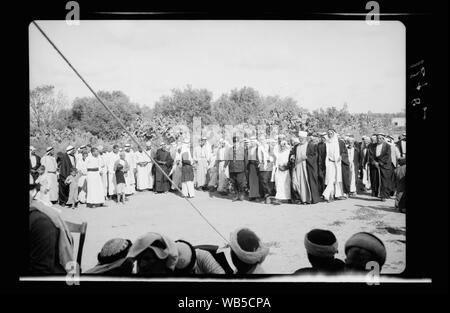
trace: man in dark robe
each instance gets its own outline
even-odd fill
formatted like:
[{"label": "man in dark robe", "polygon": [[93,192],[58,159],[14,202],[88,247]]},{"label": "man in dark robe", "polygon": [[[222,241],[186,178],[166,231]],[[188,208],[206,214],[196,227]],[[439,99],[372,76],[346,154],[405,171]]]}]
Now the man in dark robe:
[{"label": "man in dark robe", "polygon": [[377,134],[377,144],[375,147],[372,162],[374,175],[374,179],[372,187],[373,195],[381,199],[381,201],[385,201],[389,196],[391,192],[392,188],[392,175],[393,168],[391,158],[391,149],[390,145],[385,142],[383,134]]},{"label": "man in dark robe", "polygon": [[[292,174],[292,183],[294,187],[294,191],[291,195],[292,199],[298,199],[303,203],[309,204],[314,204],[320,201],[320,196],[318,182],[318,156],[317,147],[312,141],[308,141],[307,133],[303,131],[299,131],[299,137],[300,143],[296,144],[291,150],[289,157]],[[303,178],[302,173],[304,168],[302,162],[303,157],[307,157],[304,160],[306,168],[307,179],[303,185],[302,181]],[[302,158],[301,154],[302,152],[302,147],[307,149],[303,150],[305,154]]]},{"label": "man in dark robe", "polygon": [[30,173],[35,181],[38,178],[39,174],[37,170],[41,165],[40,158],[36,153],[36,149],[32,146],[30,146]]},{"label": "man in dark robe", "polygon": [[325,189],[325,179],[326,167],[325,163],[326,159],[326,143],[325,145],[326,137],[326,132],[320,134],[320,141],[317,145],[318,161],[318,186],[319,194],[322,194]]},{"label": "man in dark robe", "polygon": [[350,191],[351,178],[350,173],[350,162],[349,160],[347,146],[344,140],[340,139],[339,140],[339,147],[341,159],[342,179],[342,186],[343,192],[346,197],[349,195]]},{"label": "man in dark robe", "polygon": [[153,167],[155,172],[155,186],[154,190],[158,193],[164,193],[169,191],[171,184],[168,178],[164,175],[162,171],[168,175],[169,174],[173,164],[173,159],[169,151],[171,145],[163,145],[156,151],[155,161],[159,166],[163,170],[161,171],[156,165]]},{"label": "man in dark robe", "polygon": [[406,158],[406,133],[403,133],[400,137],[399,135],[399,140],[396,144],[398,149],[400,153],[400,158]]},{"label": "man in dark robe", "polygon": [[66,153],[61,153],[63,152],[58,153],[57,161],[58,169],[59,177],[58,175],[59,193],[59,204],[62,206],[66,205],[68,199],[69,193],[69,185],[65,183],[66,178],[70,175],[72,168],[76,167],[75,161],[75,157],[73,155],[74,151],[74,147],[69,145],[66,149]]}]

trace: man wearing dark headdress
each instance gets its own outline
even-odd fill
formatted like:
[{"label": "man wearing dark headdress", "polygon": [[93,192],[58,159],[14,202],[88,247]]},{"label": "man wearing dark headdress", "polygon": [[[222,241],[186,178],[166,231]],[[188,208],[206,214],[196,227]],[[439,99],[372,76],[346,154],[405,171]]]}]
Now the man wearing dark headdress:
[{"label": "man wearing dark headdress", "polygon": [[171,156],[169,151],[170,145],[162,144],[160,148],[156,152],[155,162],[158,164],[162,171],[158,168],[158,166],[154,166],[155,172],[155,192],[160,193],[164,193],[169,191],[171,184],[167,177],[163,174],[162,170],[168,175],[169,175],[171,169],[173,164],[173,160]]},{"label": "man wearing dark headdress", "polygon": [[66,149],[66,153],[60,153],[57,159],[59,178],[58,176],[59,188],[59,204],[65,206],[68,199],[69,193],[69,185],[65,183],[66,178],[70,175],[72,168],[76,168],[76,163],[74,155],[73,155],[75,150],[73,146],[69,145]]},{"label": "man wearing dark headdress", "polygon": [[393,168],[391,158],[391,149],[390,145],[385,142],[383,134],[378,134],[377,139],[377,144],[375,147],[375,152],[373,156],[372,162],[374,175],[374,179],[372,187],[373,196],[377,197],[384,201],[389,198],[392,188],[392,176]]}]

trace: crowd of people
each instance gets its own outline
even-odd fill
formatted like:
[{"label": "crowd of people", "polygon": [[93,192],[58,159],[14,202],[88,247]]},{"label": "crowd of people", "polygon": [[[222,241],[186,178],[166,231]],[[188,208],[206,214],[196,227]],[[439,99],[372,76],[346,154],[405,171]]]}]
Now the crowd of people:
[{"label": "crowd of people", "polygon": [[[98,264],[80,274],[108,276],[137,277],[208,275],[228,275],[269,274],[264,269],[264,261],[269,255],[270,247],[262,241],[256,233],[248,228],[238,228],[230,234],[228,244],[222,247],[209,244],[194,245],[190,242],[182,239],[174,240],[163,234],[152,232],[145,233],[133,242],[126,238],[113,238],[107,241],[97,255]],[[29,213],[30,225],[29,260],[27,268],[27,275],[63,275],[74,268],[66,265],[74,260],[74,240],[66,224],[57,211],[36,198],[36,183],[30,178],[30,209]],[[335,258],[338,248],[336,237],[330,230],[314,229],[305,235],[304,244],[311,266],[297,270],[292,274],[361,274],[373,268],[370,262],[377,262],[380,271],[386,260],[386,250],[382,241],[373,234],[362,232],[357,233],[350,237],[345,244],[346,261]]]},{"label": "crowd of people", "polygon": [[[217,147],[209,144],[207,138],[202,137],[199,145],[190,150],[190,140],[185,139],[180,143],[161,143],[157,149],[147,142],[145,152],[139,145],[135,152],[129,143],[122,147],[114,145],[109,149],[89,145],[78,147],[69,146],[55,157],[53,147],[48,147],[44,156],[39,158],[34,147],[30,147],[30,253],[28,273],[37,275],[65,273],[67,262],[73,260],[73,238],[54,204],[76,208],[78,203],[86,203],[88,207],[104,206],[109,198],[123,204],[136,191],[152,190],[157,193],[180,192],[185,197],[194,197],[197,190],[206,190],[223,194],[234,194],[233,201],[249,200],[270,204],[290,203],[307,204],[345,199],[361,191],[371,190],[371,195],[383,200],[396,195],[396,208],[405,213],[406,134],[401,135],[396,143],[391,136],[376,134],[357,143],[352,136],[340,136],[331,128],[325,133],[311,134],[302,131],[288,139],[285,135],[279,135],[274,139],[267,139],[263,136],[244,138],[234,135],[230,144],[221,138]],[[148,232],[134,241],[124,238],[114,238],[105,243],[98,255],[98,265],[82,273],[89,274],[130,276],[209,274],[264,274],[262,265],[270,250],[251,229],[240,228],[230,234],[229,245],[222,247],[207,244],[194,245],[184,240],[173,240],[162,234]],[[311,267],[300,269],[294,273],[337,273],[364,272],[368,263],[372,261],[382,267],[386,259],[386,250],[382,241],[373,234],[362,232],[350,237],[345,245],[346,261],[335,259],[338,244],[333,233],[322,229],[314,229],[305,235],[304,244]]]},{"label": "crowd of people", "polygon": [[129,143],[122,147],[115,145],[109,148],[86,145],[77,148],[69,146],[55,157],[53,147],[49,147],[42,158],[35,154],[35,147],[30,147],[30,164],[31,174],[41,188],[37,198],[50,205],[57,203],[75,208],[78,203],[86,203],[88,207],[105,206],[108,199],[123,203],[137,191],[152,190],[157,193],[180,192],[185,197],[194,197],[197,190],[206,190],[224,195],[234,194],[233,201],[249,200],[270,204],[290,203],[313,204],[323,201],[343,200],[358,193],[371,191],[371,195],[383,201],[395,195],[395,206],[402,212],[406,211],[405,177],[406,173],[406,134],[402,134],[395,143],[393,136],[382,134],[365,135],[358,143],[352,135],[338,135],[332,128],[326,132],[312,134],[302,131],[289,138],[282,134],[273,139],[262,136],[240,137],[234,134],[231,144],[223,139],[211,146],[206,137],[201,137],[200,144],[191,149],[190,139],[169,143],[162,143],[156,148],[149,141],[144,152],[140,145],[134,150]]}]

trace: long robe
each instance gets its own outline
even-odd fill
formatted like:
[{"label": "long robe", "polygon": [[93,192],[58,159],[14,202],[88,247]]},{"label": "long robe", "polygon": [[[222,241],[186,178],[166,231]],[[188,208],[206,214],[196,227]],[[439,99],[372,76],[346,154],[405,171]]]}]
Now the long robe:
[{"label": "long robe", "polygon": [[362,179],[362,183],[366,189],[371,189],[370,167],[369,156],[370,152],[368,146],[363,146],[361,147],[360,156],[361,167],[362,175],[361,173]]},{"label": "long robe", "polygon": [[208,169],[208,187],[210,187],[214,188],[218,187],[218,169],[216,165],[215,167],[216,163],[217,151],[214,151],[211,155],[210,159],[210,163]]},{"label": "long robe", "polygon": [[57,163],[55,157],[48,155],[46,155],[41,158],[41,164],[45,166],[45,171],[47,175],[49,182],[49,200],[54,202],[58,200],[58,189],[57,168]]},{"label": "long robe", "polygon": [[[155,183],[153,169],[154,165],[152,160],[149,156],[151,156],[153,159],[154,157],[154,151],[150,149],[149,149],[145,151],[148,153],[146,154],[144,155],[146,160],[149,162],[147,166],[147,173],[149,181],[149,189],[152,190],[153,190],[154,186],[154,181]],[[147,154],[150,155],[148,156],[147,156]]]},{"label": "long robe", "polygon": [[292,194],[292,198],[299,198],[301,202],[314,204],[320,201],[320,196],[318,178],[318,160],[317,162],[318,154],[317,147],[312,141],[303,145],[297,144],[291,149],[290,160],[292,156],[294,160],[291,164],[292,182],[294,194]]},{"label": "long robe", "polygon": [[125,193],[126,195],[130,195],[135,193],[136,181],[135,177],[136,161],[135,154],[131,149],[130,152],[125,152],[125,159],[129,165],[130,168],[128,174],[125,178],[126,182]]},{"label": "long robe", "polygon": [[225,154],[227,150],[226,146],[222,147],[217,150],[216,162],[216,165],[218,173],[218,186],[217,191],[222,192],[228,191],[227,190],[227,183],[229,175],[228,170],[225,166]]},{"label": "long robe", "polygon": [[71,161],[68,154],[66,153],[59,153],[57,159],[59,176],[58,180],[59,186],[59,200],[60,204],[65,205],[68,199],[69,193],[69,185],[66,185],[65,182],[66,179],[70,174],[72,168],[75,167],[73,163]]},{"label": "long robe", "polygon": [[86,178],[87,182],[87,193],[86,204],[103,204],[105,199],[104,190],[102,179],[100,172],[101,168],[101,161],[99,156],[95,157],[91,156],[86,158],[86,164],[87,174]]},{"label": "long robe", "polygon": [[343,193],[345,194],[349,194],[350,192],[351,177],[350,170],[350,162],[349,160],[347,146],[343,140],[339,140],[339,146],[341,158],[342,181],[342,185]]},{"label": "long robe", "polygon": [[248,157],[248,173],[249,179],[248,177],[249,185],[249,198],[258,198],[262,195],[260,195],[259,176],[259,171],[257,155],[258,153],[258,147],[256,146],[252,146],[254,147],[249,147],[247,151]]},{"label": "long robe", "polygon": [[112,196],[116,194],[116,183],[114,166],[116,161],[120,159],[120,157],[119,153],[110,152],[108,157],[107,160],[107,164],[108,184],[108,196]]},{"label": "long robe", "polygon": [[[173,160],[168,151],[162,149],[158,149],[156,153],[155,162],[157,162],[160,168],[168,175],[170,171],[173,164]],[[157,166],[154,166],[155,178],[155,188],[154,188],[156,192],[165,192],[169,191],[170,187],[170,182]]]},{"label": "long robe", "polygon": [[150,177],[148,167],[150,166],[149,164],[149,160],[145,153],[143,152],[138,152],[140,151],[136,152],[136,166],[137,170],[136,175],[136,189],[141,191],[143,190],[150,189]]},{"label": "long robe", "polygon": [[36,179],[36,183],[40,184],[40,189],[38,193],[36,194],[35,198],[39,200],[45,204],[52,207],[52,203],[50,201],[50,179],[48,174],[46,173],[45,173],[41,175]]},{"label": "long robe", "polygon": [[[288,148],[284,151],[278,151],[277,155],[276,155],[274,179],[276,188],[276,193],[275,198],[279,200],[291,200],[291,177],[289,169],[288,170],[289,165],[289,161],[290,149]],[[282,166],[285,170],[280,169]]]},{"label": "long robe", "polygon": [[357,175],[357,168],[354,161],[356,154],[357,156],[357,151],[354,147],[350,147],[349,149],[348,147],[349,168],[350,176],[350,187],[349,189],[350,193],[356,193]]},{"label": "long robe", "polygon": [[184,150],[186,151],[182,151],[181,158],[182,167],[181,170],[181,183],[182,193],[184,197],[194,197],[195,195],[194,180],[194,173],[192,165],[192,158],[189,150]]},{"label": "long robe", "polygon": [[34,181],[35,180],[38,178],[39,174],[37,171],[41,164],[41,158],[37,155],[31,155],[30,153],[30,172],[33,177]]},{"label": "long robe", "polygon": [[326,144],[323,142],[319,142],[317,145],[318,159],[318,163],[317,161],[318,167],[318,185],[319,193],[322,194],[325,189],[325,183],[326,167],[325,162],[326,164]]},{"label": "long robe", "polygon": [[106,197],[108,193],[108,184],[107,165],[107,155],[104,153],[100,154],[99,153],[100,165],[100,171],[102,180],[103,192],[104,196]]},{"label": "long robe", "polygon": [[171,171],[172,172],[172,176],[171,178],[173,183],[172,184],[171,189],[176,190],[181,187],[182,170],[182,166],[181,153],[177,152],[176,152],[173,158],[174,160]]},{"label": "long robe", "polygon": [[342,177],[341,160],[337,160],[340,156],[340,149],[338,140],[334,134],[334,137],[327,140],[326,145],[326,158],[325,162],[326,167],[325,178],[325,183],[326,187],[322,194],[327,201],[332,197],[338,197],[342,196]]},{"label": "long robe", "polygon": [[382,198],[388,198],[392,190],[392,172],[393,170],[391,158],[391,153],[389,144],[382,142],[380,151],[379,155],[375,145],[375,154],[373,158],[373,162],[378,162],[379,166],[378,168],[373,165],[374,178],[372,186],[373,194],[374,196]]},{"label": "long robe", "polygon": [[210,161],[211,155],[211,149],[209,145],[207,144],[202,145],[204,146],[198,146],[194,148],[193,154],[193,158],[196,163],[196,183],[197,187],[201,187],[206,185],[207,181],[207,177],[208,165]]}]

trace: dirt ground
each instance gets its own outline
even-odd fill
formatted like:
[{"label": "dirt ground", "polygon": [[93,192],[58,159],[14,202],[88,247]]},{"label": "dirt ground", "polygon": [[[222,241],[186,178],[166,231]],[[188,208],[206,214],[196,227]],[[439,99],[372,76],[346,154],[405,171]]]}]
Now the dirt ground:
[{"label": "dirt ground", "polygon": [[[198,191],[192,202],[215,227],[228,239],[230,232],[241,226],[246,226],[256,232],[264,242],[270,245],[270,253],[263,264],[266,273],[289,274],[300,268],[309,266],[303,241],[306,233],[313,228],[329,229],[337,236],[339,247],[338,258],[345,260],[344,246],[347,239],[353,234],[360,231],[372,232],[382,239],[387,249],[387,259],[381,273],[401,273],[405,267],[406,234],[405,215],[394,210],[394,199],[383,202],[365,195],[358,195],[353,198],[327,203],[323,202],[313,205],[282,204],[277,206],[245,201],[232,202],[230,198],[222,198],[215,194]],[[174,240],[184,239],[194,244],[209,244],[226,245],[224,241],[183,198],[173,193],[163,194],[155,194],[150,191],[135,193],[125,205],[107,201],[108,207],[91,208],[81,205],[75,209],[57,207],[61,209],[63,218],[75,222],[88,221],[88,226],[82,261],[82,270],[87,270],[97,263],[97,255],[106,241],[112,238],[122,237],[132,240],[147,232],[157,232],[165,234]],[[78,243],[78,236],[74,235],[75,242]]]}]

